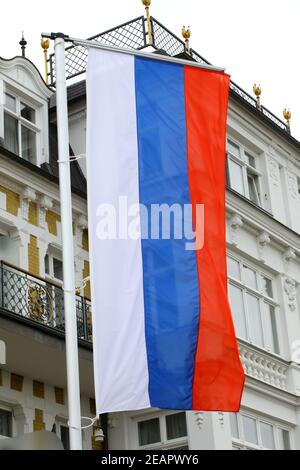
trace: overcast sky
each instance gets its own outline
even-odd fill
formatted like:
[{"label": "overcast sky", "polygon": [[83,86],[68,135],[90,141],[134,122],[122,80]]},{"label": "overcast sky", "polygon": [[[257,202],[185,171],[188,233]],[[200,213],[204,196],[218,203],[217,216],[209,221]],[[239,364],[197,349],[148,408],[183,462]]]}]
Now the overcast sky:
[{"label": "overcast sky", "polygon": [[[262,103],[281,118],[284,106],[290,107],[293,115],[292,122],[292,134],[300,140],[300,69],[299,38],[300,0],[152,0],[151,11],[152,15],[175,33],[180,36],[182,25],[191,26],[192,31],[191,46],[215,65],[224,66],[238,84],[251,94],[253,83],[260,83],[263,89]],[[31,0],[9,0],[1,6],[0,56],[7,59],[20,53],[19,43],[22,29],[28,42],[27,56],[43,71],[42,51],[40,47],[40,32],[60,31],[76,37],[85,38],[143,14],[144,8],[140,0],[53,0],[46,2]]]}]

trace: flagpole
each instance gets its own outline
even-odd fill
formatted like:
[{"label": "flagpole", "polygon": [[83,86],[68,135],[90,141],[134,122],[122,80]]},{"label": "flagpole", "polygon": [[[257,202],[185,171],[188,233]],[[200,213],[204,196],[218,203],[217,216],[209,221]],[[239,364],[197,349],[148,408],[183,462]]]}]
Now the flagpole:
[{"label": "flagpole", "polygon": [[81,419],[78,344],[76,311],[74,258],[72,208],[71,186],[69,152],[68,110],[67,105],[67,96],[65,62],[65,39],[63,34],[57,33],[55,39],[56,89],[57,111],[58,147],[59,163],[59,176],[61,216],[63,258],[64,296],[65,331],[66,339],[66,353],[67,375],[69,422],[70,450],[82,450]]}]

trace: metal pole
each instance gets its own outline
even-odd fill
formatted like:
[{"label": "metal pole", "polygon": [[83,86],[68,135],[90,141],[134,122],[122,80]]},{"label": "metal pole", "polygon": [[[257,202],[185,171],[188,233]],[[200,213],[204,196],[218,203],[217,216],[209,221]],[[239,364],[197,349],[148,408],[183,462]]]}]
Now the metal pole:
[{"label": "metal pole", "polygon": [[63,35],[57,35],[55,41],[56,78],[57,118],[58,140],[59,168],[60,192],[63,259],[64,291],[65,324],[66,344],[66,354],[67,372],[70,444],[71,450],[82,450],[80,395],[78,348],[77,325],[75,294],[74,254],[73,239],[72,216],[71,178],[70,177],[69,144],[68,118],[65,62],[65,41]]}]

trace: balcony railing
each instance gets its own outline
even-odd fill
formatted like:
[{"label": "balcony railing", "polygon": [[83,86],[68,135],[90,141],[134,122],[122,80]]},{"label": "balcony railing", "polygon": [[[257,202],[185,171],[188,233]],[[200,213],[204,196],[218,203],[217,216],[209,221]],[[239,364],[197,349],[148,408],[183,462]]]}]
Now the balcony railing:
[{"label": "balcony railing", "polygon": [[[60,332],[64,332],[65,328],[64,301],[63,291],[62,287],[52,281],[33,276],[27,272],[7,263],[0,261],[0,308],[21,317],[38,323]],[[92,336],[91,302],[82,296],[76,295],[76,306],[78,337],[81,340],[92,342]]]},{"label": "balcony railing", "polygon": [[261,349],[239,339],[239,350],[241,359],[246,375],[253,378],[273,386],[282,390],[287,390],[287,379],[289,363],[279,357],[262,350]]}]

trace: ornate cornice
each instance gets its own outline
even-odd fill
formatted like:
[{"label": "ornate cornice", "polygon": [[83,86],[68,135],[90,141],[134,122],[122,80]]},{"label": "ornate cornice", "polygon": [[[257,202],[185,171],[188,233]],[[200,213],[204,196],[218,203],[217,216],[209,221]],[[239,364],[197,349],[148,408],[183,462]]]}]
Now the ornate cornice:
[{"label": "ornate cornice", "polygon": [[[27,73],[31,76],[37,88],[41,94],[45,99],[49,99],[53,93],[50,89],[45,83],[38,70],[32,62],[25,58],[21,57],[16,57],[8,60],[0,57],[0,73],[9,74],[9,72],[14,71],[19,67],[23,69]],[[22,84],[19,85],[22,86]]]}]

